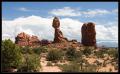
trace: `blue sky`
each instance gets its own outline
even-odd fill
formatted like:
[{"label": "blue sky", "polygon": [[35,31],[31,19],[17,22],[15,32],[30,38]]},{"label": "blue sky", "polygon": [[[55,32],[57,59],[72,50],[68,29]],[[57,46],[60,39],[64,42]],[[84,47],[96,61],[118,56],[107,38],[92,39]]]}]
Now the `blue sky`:
[{"label": "blue sky", "polygon": [[[111,41],[111,40],[114,41],[118,40],[118,3],[116,2],[2,2],[2,29],[3,27],[2,32],[3,36],[2,37],[3,39],[8,38],[14,39],[15,36],[22,31],[35,35],[39,35],[41,39],[42,38],[47,38],[51,40],[53,39],[53,35],[52,33],[54,31],[52,27],[51,26],[52,20],[54,16],[58,16],[60,18],[61,24],[61,29],[64,35],[65,36],[71,39],[77,39],[79,42],[81,37],[79,26],[80,28],[84,22],[93,22],[96,24],[97,36],[97,41],[101,40],[104,41],[104,40]],[[42,35],[47,32],[50,31],[51,33],[49,33],[45,35]],[[11,28],[13,33],[10,33],[10,30]],[[38,32],[36,34],[36,31],[40,31]],[[50,29],[47,29],[48,28]],[[116,30],[113,30],[114,29]]]},{"label": "blue sky", "polygon": [[[49,11],[53,9],[61,8],[66,7],[78,8],[82,11],[84,11],[90,9],[104,9],[109,10],[118,9],[118,3],[116,2],[3,2],[2,5],[2,12],[3,18],[8,19],[13,19],[17,17],[23,16],[36,15],[46,17],[46,16],[50,16],[50,14],[48,14]],[[28,9],[28,10],[32,10],[34,11],[26,12],[20,11],[19,8],[23,8],[21,7]],[[13,13],[14,11],[14,15]],[[114,16],[113,14],[112,16]],[[79,16],[78,18],[80,18]],[[109,18],[109,15],[108,16]],[[107,17],[106,18],[107,20]],[[110,21],[110,18],[109,19]]]}]

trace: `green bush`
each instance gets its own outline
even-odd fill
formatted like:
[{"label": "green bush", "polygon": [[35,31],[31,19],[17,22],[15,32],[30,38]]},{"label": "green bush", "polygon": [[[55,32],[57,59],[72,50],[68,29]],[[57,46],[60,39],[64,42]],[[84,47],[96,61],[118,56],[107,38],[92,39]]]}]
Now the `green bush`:
[{"label": "green bush", "polygon": [[25,54],[24,57],[24,61],[21,67],[22,68],[19,68],[18,72],[35,72],[39,71],[39,69],[41,66],[40,62],[40,58],[39,55],[33,54]]},{"label": "green bush", "polygon": [[52,63],[51,62],[47,62],[47,66],[52,66]]},{"label": "green bush", "polygon": [[84,66],[89,64],[89,62],[85,59],[81,57],[78,58],[73,61],[73,62],[77,63],[80,67],[81,70]]},{"label": "green bush", "polygon": [[66,56],[68,60],[72,61],[82,56],[83,53],[80,51],[76,51],[76,49],[74,48],[68,48],[66,52]]},{"label": "green bush", "polygon": [[28,46],[24,46],[26,47],[22,47],[22,53],[25,54],[27,53],[32,54],[33,52],[32,48]]},{"label": "green bush", "polygon": [[41,52],[40,48],[33,48],[34,53],[39,54],[41,54]]},{"label": "green bush", "polygon": [[118,56],[119,52],[118,54],[118,49],[112,48],[111,47],[108,51],[108,54],[115,59],[118,59],[119,54]]},{"label": "green bush", "polygon": [[92,54],[93,49],[90,47],[84,47],[84,50],[82,50],[82,53],[87,56],[90,56],[88,55]]},{"label": "green bush", "polygon": [[104,54],[106,54],[106,50],[101,50],[97,51],[93,54],[96,56],[98,57],[96,58],[104,58]]},{"label": "green bush", "polygon": [[47,60],[50,61],[61,60],[63,55],[62,51],[61,51],[58,49],[52,49],[48,52],[47,56]]},{"label": "green bush", "polygon": [[33,48],[33,51],[37,54],[41,54],[43,51],[43,53],[47,52],[48,48],[45,46],[40,46],[42,47]]},{"label": "green bush", "polygon": [[6,40],[3,40],[2,43],[1,55],[2,59],[1,57],[2,71],[3,71],[8,68],[18,68],[22,63],[22,57],[21,48],[20,50],[19,46],[15,45],[10,39]]},{"label": "green bush", "polygon": [[61,66],[60,66],[63,72],[79,72],[80,68],[79,70],[79,65],[73,62],[69,64],[65,64]]},{"label": "green bush", "polygon": [[93,64],[89,64],[89,65],[83,67],[80,71],[81,72],[96,72],[97,68],[97,66]]}]

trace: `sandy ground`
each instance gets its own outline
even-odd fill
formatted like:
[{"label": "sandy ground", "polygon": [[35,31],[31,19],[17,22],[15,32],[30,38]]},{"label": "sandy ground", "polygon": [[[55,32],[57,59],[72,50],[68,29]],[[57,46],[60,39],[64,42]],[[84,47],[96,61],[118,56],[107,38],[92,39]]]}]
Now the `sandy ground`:
[{"label": "sandy ground", "polygon": [[[46,57],[44,53],[43,56],[42,56],[40,61],[41,63],[42,68],[40,72],[62,72],[58,66],[47,66],[47,62],[49,61],[46,61]],[[111,72],[119,72],[116,70],[115,69],[113,65],[110,64],[112,63],[108,64],[107,63],[106,67],[100,67],[98,70],[98,72],[110,72],[110,68],[111,70]],[[100,59],[94,58],[90,57],[92,58],[84,58],[91,64],[95,64],[93,63],[97,60],[102,63],[103,63],[105,59]],[[59,63],[57,64],[65,64],[63,63],[57,62]],[[68,63],[68,62],[67,61],[67,63]]]},{"label": "sandy ground", "polygon": [[60,68],[57,66],[47,66],[47,64],[48,60],[47,62],[45,57],[41,57],[41,60],[40,60],[42,68],[40,72],[61,72]]},{"label": "sandy ground", "polygon": [[[98,70],[98,72],[110,72],[110,68],[111,70],[111,72],[119,72],[116,70],[115,69],[113,65],[110,64],[112,63],[108,64],[107,63],[106,67],[100,67]],[[91,64],[95,64],[93,63],[97,60],[102,63],[104,62],[104,59],[100,59],[92,58],[84,58]],[[109,58],[110,58],[110,57],[109,56]]]},{"label": "sandy ground", "polygon": [[110,70],[111,68],[111,72],[116,72],[118,71],[113,68],[115,67],[110,64],[106,64],[108,65],[106,67],[102,67],[97,71],[102,72],[110,72]]}]

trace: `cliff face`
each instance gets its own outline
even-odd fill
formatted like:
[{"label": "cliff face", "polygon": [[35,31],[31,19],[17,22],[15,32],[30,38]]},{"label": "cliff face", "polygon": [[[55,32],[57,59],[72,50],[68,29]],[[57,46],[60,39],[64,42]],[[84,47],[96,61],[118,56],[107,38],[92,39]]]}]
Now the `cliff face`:
[{"label": "cliff face", "polygon": [[53,43],[54,43],[64,42],[68,39],[64,38],[62,31],[58,28],[60,27],[60,22],[58,18],[59,17],[55,17],[53,20],[53,22],[52,26],[55,30],[54,39]]},{"label": "cliff face", "polygon": [[81,41],[83,45],[88,46],[95,46],[96,48],[96,35],[95,24],[91,22],[87,22],[89,23],[84,23],[81,29],[82,38]]},{"label": "cliff face", "polygon": [[16,38],[15,39],[15,43],[19,45],[20,46],[30,46],[39,45],[40,43],[40,41],[37,36],[31,36],[23,32],[19,34],[18,34]]}]

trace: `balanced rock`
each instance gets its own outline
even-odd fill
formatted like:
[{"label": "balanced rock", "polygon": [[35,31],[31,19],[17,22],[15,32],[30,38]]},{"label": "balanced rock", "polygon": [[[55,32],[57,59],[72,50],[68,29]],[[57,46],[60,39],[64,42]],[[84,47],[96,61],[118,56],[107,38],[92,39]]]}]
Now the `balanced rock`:
[{"label": "balanced rock", "polygon": [[58,18],[59,17],[54,17],[53,22],[53,24],[52,25],[55,30],[54,39],[53,43],[56,43],[63,42],[67,41],[67,39],[63,37],[63,33],[61,31],[59,27],[60,27],[60,22]]},{"label": "balanced rock", "polygon": [[95,46],[96,48],[96,37],[95,24],[91,22],[87,22],[89,23],[84,23],[81,29],[82,39],[83,40],[81,40],[83,45],[86,46]]},{"label": "balanced rock", "polygon": [[32,37],[29,35],[23,32],[19,34],[18,34],[16,38],[15,36],[15,43],[20,46],[30,46],[39,45],[40,43],[40,42],[37,36],[32,36]]}]

